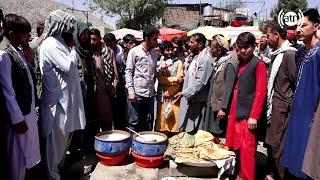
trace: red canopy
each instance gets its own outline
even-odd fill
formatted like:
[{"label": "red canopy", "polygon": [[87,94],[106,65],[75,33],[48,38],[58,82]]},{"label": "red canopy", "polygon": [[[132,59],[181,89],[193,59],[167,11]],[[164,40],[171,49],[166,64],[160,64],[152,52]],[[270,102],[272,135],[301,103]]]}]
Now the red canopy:
[{"label": "red canopy", "polygon": [[160,29],[160,34],[159,38],[164,41],[171,41],[172,39],[177,37],[178,38],[182,38],[182,37],[187,35],[187,32],[181,30],[169,28],[164,27]]}]

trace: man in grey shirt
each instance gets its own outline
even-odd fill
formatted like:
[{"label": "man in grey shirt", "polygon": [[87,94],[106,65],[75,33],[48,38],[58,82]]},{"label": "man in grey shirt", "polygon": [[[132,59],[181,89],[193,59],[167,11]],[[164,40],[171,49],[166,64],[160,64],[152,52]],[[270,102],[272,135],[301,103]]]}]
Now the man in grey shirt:
[{"label": "man in grey shirt", "polygon": [[157,53],[154,49],[157,39],[159,35],[159,30],[154,27],[147,26],[143,31],[143,35],[144,41],[140,45],[133,48],[129,51],[127,59],[126,66],[125,75],[126,87],[128,91],[129,101],[128,107],[129,113],[129,127],[139,132],[144,131],[151,130],[153,125],[154,106],[155,86],[154,88],[155,80],[156,64],[158,57]]},{"label": "man in grey shirt", "polygon": [[210,81],[211,76],[213,71],[213,58],[211,54],[210,49],[206,47],[206,39],[204,35],[200,33],[195,33],[197,34],[192,35],[189,41],[190,50],[195,54],[193,59],[187,69],[184,80],[182,91],[175,95],[176,101],[178,101],[181,97],[180,105],[179,120],[180,130],[193,134],[200,130],[205,129],[203,123],[205,116],[205,112],[207,99],[209,91]]}]

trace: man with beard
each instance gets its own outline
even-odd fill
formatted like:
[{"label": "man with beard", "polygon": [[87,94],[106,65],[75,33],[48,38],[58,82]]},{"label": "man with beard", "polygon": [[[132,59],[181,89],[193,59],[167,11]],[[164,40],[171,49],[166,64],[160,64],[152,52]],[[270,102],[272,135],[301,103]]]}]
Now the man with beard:
[{"label": "man with beard", "polygon": [[127,126],[128,122],[127,107],[127,100],[126,95],[127,97],[125,86],[125,62],[123,50],[121,46],[117,44],[118,42],[116,39],[115,35],[111,33],[107,33],[103,38],[105,45],[113,50],[113,53],[115,57],[118,75],[119,81],[115,90],[115,93],[112,99],[113,123],[114,129],[123,130],[125,130]]},{"label": "man with beard", "polygon": [[63,164],[65,155],[71,140],[73,131],[85,128],[86,123],[80,83],[79,73],[77,66],[79,55],[76,50],[76,45],[73,39],[72,33],[74,29],[75,20],[73,16],[61,10],[57,10],[50,13],[45,22],[44,37],[45,39],[40,48],[40,67],[43,80],[43,89],[41,102],[40,127],[40,132],[46,141],[45,148],[45,154],[49,179],[61,179],[59,169]]},{"label": "man with beard", "polygon": [[268,65],[270,65],[271,62],[270,55],[271,50],[269,46],[268,45],[267,37],[268,36],[264,35],[260,38],[259,43],[259,56],[262,60],[263,61]]},{"label": "man with beard", "polygon": [[95,95],[96,85],[95,66],[93,58],[92,50],[90,42],[90,32],[88,24],[79,21],[74,24],[73,38],[75,41],[76,46],[76,50],[80,57],[77,63],[77,66],[79,71],[80,81],[83,99],[86,119],[86,126],[85,130],[81,130],[74,132],[71,144],[69,150],[71,154],[74,152],[83,154],[87,155],[87,153],[94,152],[94,138],[95,134],[99,132],[99,128],[96,124],[97,119],[98,115],[96,105],[96,100]]},{"label": "man with beard", "polygon": [[3,23],[4,37],[0,44],[0,85],[1,89],[0,94],[0,111],[1,123],[4,123],[6,134],[6,140],[7,144],[6,157],[8,160],[8,165],[5,164],[9,174],[8,179],[17,180],[23,180],[25,176],[26,170],[32,168],[40,162],[40,152],[38,131],[35,107],[35,100],[34,87],[31,72],[28,65],[32,64],[34,59],[32,54],[24,55],[28,52],[32,52],[30,48],[26,49],[26,46],[30,37],[31,27],[29,23],[24,17],[13,14],[9,14],[5,16]]},{"label": "man with beard", "polygon": [[181,130],[186,132],[195,133],[200,129],[204,128],[203,122],[205,117],[205,113],[207,98],[209,91],[210,82],[209,81],[213,71],[213,58],[209,48],[206,48],[206,39],[204,35],[200,33],[195,33],[197,34],[192,35],[189,41],[189,45],[190,49],[195,56],[188,67],[185,77],[182,92],[177,93],[175,96],[176,100],[181,98],[180,105],[179,125]]},{"label": "man with beard", "polygon": [[125,73],[126,87],[128,90],[129,102],[129,127],[138,132],[143,131],[152,130],[153,126],[154,114],[154,107],[155,85],[155,81],[156,65],[158,57],[157,53],[154,49],[159,35],[159,31],[156,27],[146,26],[143,31],[143,37],[144,41],[140,45],[133,48],[129,51],[127,60]]},{"label": "man with beard", "polygon": [[285,29],[281,28],[278,23],[272,23],[267,28],[267,36],[269,45],[272,49],[271,58],[272,56],[272,64],[270,64],[270,70],[268,83],[267,104],[267,118],[269,126],[268,125],[265,143],[271,146],[270,160],[275,166],[275,175],[279,178],[283,178],[284,174],[284,167],[280,165],[280,158],[283,148],[284,140],[284,136],[287,127],[291,104],[295,89],[296,79],[296,68],[295,55],[296,49],[292,47],[290,43],[286,38],[287,33]]},{"label": "man with beard", "polygon": [[112,112],[111,98],[114,93],[118,83],[117,68],[114,53],[113,55],[113,50],[102,43],[101,39],[102,40],[99,29],[91,29],[90,34],[91,38],[91,42],[93,50],[93,56],[95,64],[95,71],[97,86],[96,93],[97,107],[99,115],[99,119],[101,120],[101,128],[104,130],[111,130],[112,128],[113,110]]}]

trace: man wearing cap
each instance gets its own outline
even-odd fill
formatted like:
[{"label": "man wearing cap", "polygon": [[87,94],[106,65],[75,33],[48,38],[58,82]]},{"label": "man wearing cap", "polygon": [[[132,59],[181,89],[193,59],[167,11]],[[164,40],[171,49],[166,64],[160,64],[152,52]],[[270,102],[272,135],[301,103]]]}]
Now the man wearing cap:
[{"label": "man wearing cap", "polygon": [[295,30],[291,29],[288,29],[287,32],[286,39],[290,42],[292,47],[297,48],[295,49],[299,50],[303,48],[303,44],[297,42],[296,34]]},{"label": "man wearing cap", "polygon": [[72,132],[79,129],[84,129],[86,124],[82,95],[81,91],[79,74],[77,66],[77,60],[80,58],[76,51],[76,46],[72,34],[74,27],[75,20],[73,16],[61,10],[56,10],[47,17],[45,22],[44,37],[45,39],[40,48],[40,68],[43,79],[43,89],[41,101],[40,127],[39,127],[41,135],[45,138],[46,142],[45,147],[45,154],[49,179],[61,179],[59,172],[59,166],[63,164],[63,160],[72,137]]},{"label": "man wearing cap", "polygon": [[233,86],[228,88],[226,81],[228,74],[227,74],[229,63],[235,64],[237,60],[236,58],[232,58],[231,54],[228,53],[229,48],[229,44],[227,38],[221,35],[216,35],[212,37],[211,46],[211,54],[215,59],[214,64],[214,70],[210,80],[210,88],[207,103],[207,107],[206,118],[204,122],[204,130],[206,130],[214,133],[215,135],[220,136],[225,132],[226,124],[227,120],[226,120],[229,101]]}]

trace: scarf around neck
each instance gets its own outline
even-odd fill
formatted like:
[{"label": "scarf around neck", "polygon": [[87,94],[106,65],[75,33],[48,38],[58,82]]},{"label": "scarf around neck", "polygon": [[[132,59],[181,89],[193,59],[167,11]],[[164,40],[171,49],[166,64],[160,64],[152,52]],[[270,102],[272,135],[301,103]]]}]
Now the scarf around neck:
[{"label": "scarf around neck", "polygon": [[225,56],[220,57],[220,59],[213,64],[214,68],[215,75],[220,71],[223,69],[224,69],[225,65],[226,65],[228,60],[231,59],[231,55],[228,53],[224,55]]},{"label": "scarf around neck", "polygon": [[298,51],[293,47],[291,47],[291,45],[289,41],[287,40],[282,44],[281,48],[280,48],[275,51],[271,53],[271,55],[276,57],[272,64],[271,69],[270,76],[268,82],[267,89],[268,87],[267,98],[267,123],[270,124],[271,122],[271,118],[272,106],[274,90],[274,82],[277,75],[280,67],[282,63],[284,53],[289,50],[296,51]]}]

